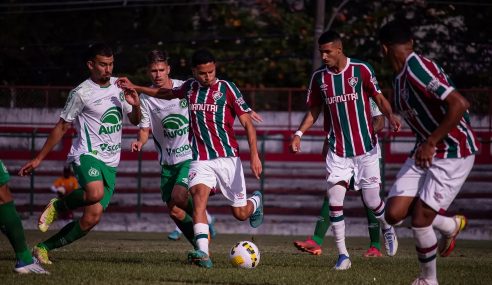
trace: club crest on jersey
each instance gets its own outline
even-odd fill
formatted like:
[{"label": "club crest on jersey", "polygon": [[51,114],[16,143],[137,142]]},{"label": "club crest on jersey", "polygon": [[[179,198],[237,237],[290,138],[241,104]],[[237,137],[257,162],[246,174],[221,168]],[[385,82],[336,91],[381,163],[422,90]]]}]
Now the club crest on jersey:
[{"label": "club crest on jersey", "polygon": [[358,82],[358,78],[356,77],[350,77],[348,80],[348,82],[351,87],[355,87],[356,86]]},{"label": "club crest on jersey", "polygon": [[124,92],[120,92],[119,94],[119,98],[122,103],[125,99],[124,98]]},{"label": "club crest on jersey", "polygon": [[215,91],[212,93],[212,97],[214,100],[215,101],[219,100],[223,95],[223,93],[219,91]]},{"label": "club crest on jersey", "polygon": [[188,103],[186,99],[181,99],[180,102],[180,107],[183,108],[183,109],[188,107]]}]

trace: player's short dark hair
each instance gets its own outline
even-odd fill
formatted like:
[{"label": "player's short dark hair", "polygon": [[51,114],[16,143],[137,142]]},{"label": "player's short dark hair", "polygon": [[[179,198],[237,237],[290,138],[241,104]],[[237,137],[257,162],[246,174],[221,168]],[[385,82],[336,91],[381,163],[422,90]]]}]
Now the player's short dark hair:
[{"label": "player's short dark hair", "polygon": [[392,20],[384,25],[380,28],[378,37],[379,37],[380,42],[387,45],[400,44],[406,43],[413,39],[413,36],[409,26],[404,21],[398,20]]},{"label": "player's short dark hair", "polygon": [[318,44],[321,45],[338,40],[341,41],[341,37],[340,36],[337,32],[329,30],[329,31],[324,32],[319,38],[318,40]]},{"label": "player's short dark hair", "polygon": [[166,51],[160,50],[154,49],[156,50],[151,50],[147,55],[147,59],[148,65],[149,65],[162,62],[167,63],[169,58],[168,59],[168,54]]},{"label": "player's short dark hair", "polygon": [[209,50],[203,49],[201,49],[194,52],[191,58],[191,66],[194,67],[198,66],[199,65],[208,63],[212,62],[215,63],[216,61],[214,56]]},{"label": "player's short dark hair", "polygon": [[113,56],[113,52],[110,46],[104,43],[95,43],[91,45],[90,45],[86,52],[85,56],[85,60],[87,61],[92,60],[98,55],[102,56],[109,57]]}]

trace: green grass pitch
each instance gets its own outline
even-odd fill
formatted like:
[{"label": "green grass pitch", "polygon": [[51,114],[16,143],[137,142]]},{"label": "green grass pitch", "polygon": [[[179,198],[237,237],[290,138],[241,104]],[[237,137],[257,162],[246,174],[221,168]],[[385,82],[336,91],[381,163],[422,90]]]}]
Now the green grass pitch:
[{"label": "green grass pitch", "polygon": [[[184,240],[175,242],[167,240],[167,233],[92,232],[84,238],[70,245],[52,252],[50,256],[55,264],[46,267],[52,274],[48,276],[17,275],[12,272],[14,261],[13,254],[5,236],[0,236],[0,284],[33,284],[37,285],[46,284],[119,284],[313,284],[409,284],[415,279],[419,272],[413,240],[409,239],[401,239],[399,250],[395,257],[388,257],[367,259],[362,257],[368,243],[367,238],[347,238],[347,244],[352,262],[352,269],[337,273],[332,268],[336,259],[336,250],[332,239],[328,237],[324,244],[322,256],[314,256],[297,251],[291,241],[302,237],[284,236],[265,236],[231,235],[219,234],[212,242],[210,247],[214,268],[209,270],[186,264],[186,258],[190,245]],[[492,284],[492,241],[480,241],[458,240],[457,247],[450,257],[437,259],[439,284]],[[253,240],[260,249],[261,258],[258,268],[251,270],[234,268],[228,261],[228,251],[239,240]],[[50,236],[53,232],[43,233],[28,230],[26,234],[30,245]]]}]

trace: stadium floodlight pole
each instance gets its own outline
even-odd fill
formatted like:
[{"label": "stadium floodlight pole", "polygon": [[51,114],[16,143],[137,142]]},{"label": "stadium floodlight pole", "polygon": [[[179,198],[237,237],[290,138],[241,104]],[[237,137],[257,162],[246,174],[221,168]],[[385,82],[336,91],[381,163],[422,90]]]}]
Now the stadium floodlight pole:
[{"label": "stadium floodlight pole", "polygon": [[313,56],[312,71],[314,72],[321,64],[321,58],[318,49],[318,45],[317,41],[319,37],[323,32],[324,23],[325,19],[325,0],[317,0],[316,3],[316,9],[315,13],[316,17],[315,19],[314,42],[314,49]]}]

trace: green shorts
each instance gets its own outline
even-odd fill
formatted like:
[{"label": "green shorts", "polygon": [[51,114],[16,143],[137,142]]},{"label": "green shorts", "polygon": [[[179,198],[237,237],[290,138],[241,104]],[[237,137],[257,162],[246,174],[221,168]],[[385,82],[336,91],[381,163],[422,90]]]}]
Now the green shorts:
[{"label": "green shorts", "polygon": [[169,202],[171,198],[172,191],[175,185],[180,185],[188,189],[188,177],[189,167],[192,160],[187,160],[180,163],[173,165],[163,165],[161,171],[161,187],[160,187],[162,199],[165,203]]},{"label": "green shorts", "polygon": [[87,184],[94,181],[103,181],[104,185],[104,195],[102,199],[99,203],[102,205],[104,210],[107,208],[114,193],[117,168],[108,166],[103,162],[96,158],[90,155],[81,155],[80,158],[80,165],[73,163],[74,172],[80,185],[83,187]]},{"label": "green shorts", "polygon": [[0,159],[0,186],[2,186],[8,183],[10,179],[10,176],[6,167],[2,161]]}]

